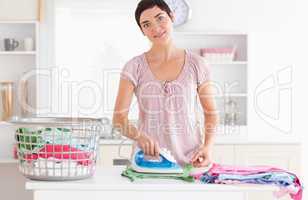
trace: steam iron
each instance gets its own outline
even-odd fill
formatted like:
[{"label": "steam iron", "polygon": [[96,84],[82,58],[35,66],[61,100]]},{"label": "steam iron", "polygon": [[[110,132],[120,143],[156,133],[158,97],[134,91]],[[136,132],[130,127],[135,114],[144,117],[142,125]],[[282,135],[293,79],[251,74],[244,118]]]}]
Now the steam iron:
[{"label": "steam iron", "polygon": [[161,149],[158,158],[149,157],[145,156],[143,151],[138,147],[136,147],[136,149],[132,158],[131,166],[134,171],[144,173],[149,173],[170,174],[179,174],[183,173],[183,169],[181,167],[176,161],[169,151],[166,149]]}]

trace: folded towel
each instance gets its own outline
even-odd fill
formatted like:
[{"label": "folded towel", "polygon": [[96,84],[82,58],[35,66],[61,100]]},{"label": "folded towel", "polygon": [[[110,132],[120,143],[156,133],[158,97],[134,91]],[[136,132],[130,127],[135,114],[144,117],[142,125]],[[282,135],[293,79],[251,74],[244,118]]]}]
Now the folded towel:
[{"label": "folded towel", "polygon": [[131,167],[127,167],[127,169],[123,171],[121,175],[130,179],[132,182],[136,180],[137,179],[144,179],[148,178],[161,179],[171,179],[182,180],[188,182],[194,182],[194,178],[193,177],[189,175],[189,173],[192,168],[192,166],[187,164],[183,170],[183,173],[179,174],[174,174],[170,173],[166,174],[158,173],[143,173],[134,171]]}]

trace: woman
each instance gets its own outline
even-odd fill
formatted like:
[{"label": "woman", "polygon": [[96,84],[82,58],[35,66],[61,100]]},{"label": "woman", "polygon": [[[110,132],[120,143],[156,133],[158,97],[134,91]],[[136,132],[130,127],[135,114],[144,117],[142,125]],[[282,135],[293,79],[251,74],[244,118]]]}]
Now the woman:
[{"label": "woman", "polygon": [[[127,62],[122,71],[119,88],[114,111],[113,122],[114,127],[120,128],[123,135],[135,141],[140,148],[149,156],[158,156],[160,148],[167,148],[181,165],[189,163],[196,167],[200,167],[207,166],[211,161],[212,149],[214,141],[213,137],[218,119],[215,109],[215,104],[211,94],[208,69],[200,56],[183,49],[176,47],[171,38],[173,27],[174,15],[166,3],[162,0],[141,0],[136,8],[135,15],[136,21],[143,34],[151,41],[152,45],[150,49],[146,52],[133,58]],[[129,123],[128,113],[133,94],[137,97],[139,109],[139,117],[138,128]],[[200,130],[197,125],[196,112],[196,104],[199,97],[204,112],[205,124],[204,142],[202,142],[202,135]]]}]

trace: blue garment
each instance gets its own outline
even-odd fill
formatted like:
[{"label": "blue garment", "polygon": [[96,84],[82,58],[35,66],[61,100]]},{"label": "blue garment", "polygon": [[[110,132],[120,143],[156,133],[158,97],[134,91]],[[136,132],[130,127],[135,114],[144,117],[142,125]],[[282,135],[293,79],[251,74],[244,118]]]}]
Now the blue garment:
[{"label": "blue garment", "polygon": [[229,174],[225,174],[213,175],[206,173],[205,173],[200,177],[200,181],[204,183],[215,183],[215,181],[223,182],[224,181],[229,180],[238,181],[242,183],[264,184],[274,184],[280,186],[288,186],[294,183],[295,177],[288,173],[284,172],[267,172],[263,173],[260,173],[247,175]]},{"label": "blue garment", "polygon": [[281,186],[286,186],[290,185],[294,183],[294,176],[293,176],[290,174],[283,172],[265,172],[267,173],[262,173],[247,175],[227,174],[221,174],[218,176],[218,180],[235,180],[240,181],[244,183],[249,183],[268,184],[275,184]]},{"label": "blue garment", "polygon": [[215,183],[215,181],[218,177],[219,176],[214,176],[207,174],[209,173],[205,173],[200,177],[200,181],[203,183]]}]

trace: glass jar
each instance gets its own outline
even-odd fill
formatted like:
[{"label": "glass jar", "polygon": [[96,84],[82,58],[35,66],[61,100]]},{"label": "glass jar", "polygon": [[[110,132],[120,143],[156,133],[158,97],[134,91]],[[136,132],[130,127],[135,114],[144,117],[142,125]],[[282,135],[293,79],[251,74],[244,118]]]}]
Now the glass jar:
[{"label": "glass jar", "polygon": [[1,82],[0,83],[0,121],[6,121],[10,119],[13,115],[14,106],[13,104],[14,100],[13,83],[12,81],[3,81]]},{"label": "glass jar", "polygon": [[225,109],[224,120],[224,124],[227,125],[233,126],[237,124],[238,122],[239,115],[238,106],[236,101],[229,97],[228,96],[225,102]]}]

